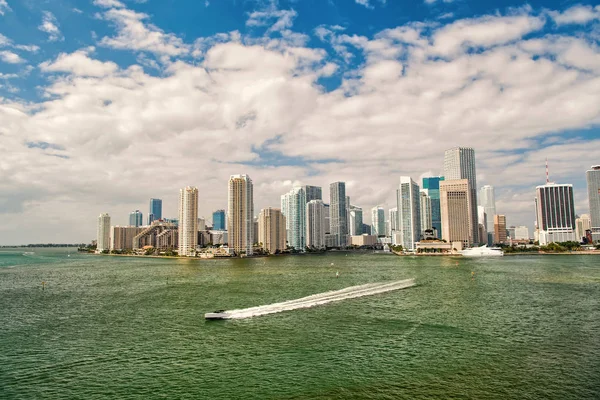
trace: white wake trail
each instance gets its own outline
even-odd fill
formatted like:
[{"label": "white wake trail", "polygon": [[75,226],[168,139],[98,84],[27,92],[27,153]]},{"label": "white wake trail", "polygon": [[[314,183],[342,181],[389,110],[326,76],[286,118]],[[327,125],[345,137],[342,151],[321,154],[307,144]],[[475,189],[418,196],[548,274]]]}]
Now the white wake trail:
[{"label": "white wake trail", "polygon": [[390,291],[411,287],[415,285],[415,279],[407,279],[405,280],[391,282],[373,283],[345,288],[340,290],[326,292],[288,301],[253,307],[212,313],[208,313],[204,316],[208,319],[241,319],[270,314],[302,308],[306,308],[338,301],[354,298],[378,294]]}]

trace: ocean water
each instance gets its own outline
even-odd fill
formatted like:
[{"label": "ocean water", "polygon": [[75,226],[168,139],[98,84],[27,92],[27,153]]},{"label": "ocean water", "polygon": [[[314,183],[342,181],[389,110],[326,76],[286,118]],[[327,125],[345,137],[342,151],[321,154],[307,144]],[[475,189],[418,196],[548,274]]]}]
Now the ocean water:
[{"label": "ocean water", "polygon": [[[600,399],[600,256],[509,256],[498,259],[464,259],[441,257],[400,257],[384,255],[346,253],[233,260],[175,260],[86,255],[63,249],[0,249],[0,399],[206,398],[221,399]],[[236,309],[283,301],[354,285],[415,278],[417,287],[308,308],[241,320],[205,321],[202,314],[219,309]]]}]

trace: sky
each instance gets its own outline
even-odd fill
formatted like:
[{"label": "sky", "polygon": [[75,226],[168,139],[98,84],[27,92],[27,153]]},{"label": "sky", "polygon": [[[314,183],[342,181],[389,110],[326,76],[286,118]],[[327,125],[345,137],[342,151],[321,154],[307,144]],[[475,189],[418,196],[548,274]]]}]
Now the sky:
[{"label": "sky", "polygon": [[423,1],[359,0],[0,0],[0,229],[0,244],[88,242],[95,238],[98,214],[108,212],[114,225],[127,225],[129,212],[140,209],[147,218],[149,198],[163,198],[163,217],[176,217],[179,189],[189,185],[199,187],[199,215],[211,220],[212,211],[227,207],[227,181],[231,174],[249,174],[254,183],[255,210],[279,206],[281,194],[300,184],[321,185],[327,202],[330,182],[344,181],[352,204],[362,207],[368,222],[371,206],[393,207],[400,176],[410,176],[420,184],[422,177],[441,174],[444,150],[457,146],[472,147],[476,151],[478,187],[488,184],[496,188],[497,212],[506,215],[508,225],[526,225],[533,230],[535,186],[545,183],[545,161],[547,157],[551,181],[573,184],[578,215],[588,211],[585,171],[600,161],[600,6],[592,2],[564,1],[509,1],[427,0]]}]

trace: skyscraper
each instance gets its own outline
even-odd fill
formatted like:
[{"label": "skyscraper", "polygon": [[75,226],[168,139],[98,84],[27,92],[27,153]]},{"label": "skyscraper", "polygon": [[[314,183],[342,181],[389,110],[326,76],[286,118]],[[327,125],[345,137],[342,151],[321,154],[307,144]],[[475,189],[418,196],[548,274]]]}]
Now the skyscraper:
[{"label": "skyscraper", "polygon": [[295,187],[289,192],[282,196],[282,204],[285,204],[285,211],[284,215],[286,219],[287,231],[287,237],[288,245],[297,250],[304,251],[306,246],[306,197],[304,188],[300,187]]},{"label": "skyscraper", "polygon": [[371,209],[371,217],[372,225],[371,231],[373,235],[380,236],[386,236],[385,223],[385,212],[383,208],[379,206],[376,206]]},{"label": "skyscraper", "polygon": [[441,216],[440,207],[440,194],[439,187],[440,181],[444,181],[444,177],[437,176],[435,177],[426,177],[422,179],[423,189],[431,199],[431,204],[432,226],[436,231],[437,237],[441,240],[442,234]]},{"label": "skyscraper", "polygon": [[185,188],[180,189],[179,204],[178,246],[178,252],[180,256],[194,256],[197,244],[198,236],[198,189],[194,187],[188,186]]},{"label": "skyscraper", "polygon": [[268,207],[268,208],[261,210],[258,220],[259,227],[258,242],[261,243],[263,249],[273,255],[286,249],[286,236],[285,219],[280,209]]},{"label": "skyscraper", "polygon": [[151,198],[149,204],[148,225],[151,225],[154,220],[158,220],[162,219],[162,200],[160,199]]},{"label": "skyscraper", "polygon": [[323,200],[310,200],[306,205],[306,246],[311,248],[322,249],[326,248],[325,237],[325,210]]},{"label": "skyscraper", "polygon": [[589,215],[587,214],[583,214],[578,218],[576,220],[576,236],[578,241],[581,241],[586,235],[586,230],[591,230],[591,219]]},{"label": "skyscraper", "polygon": [[[487,228],[488,222],[488,217],[485,211],[485,207],[481,206],[478,206],[478,218],[479,238],[488,238],[487,244],[491,246],[494,243],[491,240],[493,236],[493,232],[488,234]],[[489,217],[493,219],[493,216]]]},{"label": "skyscraper", "polygon": [[421,224],[421,235],[424,236],[424,231],[433,228],[432,221],[432,214],[431,199],[428,195],[426,191],[422,190],[420,192],[420,202]]},{"label": "skyscraper", "polygon": [[397,192],[397,201],[399,228],[403,248],[407,250],[412,250],[416,249],[416,243],[420,241],[421,228],[420,193],[419,186],[409,177],[401,175],[399,188]]},{"label": "skyscraper", "polygon": [[389,229],[390,231],[388,236],[392,236],[394,232],[398,232],[399,228],[398,217],[398,208],[396,207],[392,207],[394,208],[390,208],[388,212],[389,216],[390,225]]},{"label": "skyscraper", "polygon": [[311,201],[312,200],[322,200],[322,188],[318,186],[314,186],[306,185],[304,188],[306,197],[306,201],[307,203]]},{"label": "skyscraper", "polygon": [[238,255],[244,253],[247,255],[253,255],[253,233],[254,229],[253,222],[254,209],[253,196],[253,183],[249,176],[245,175],[231,175],[228,186],[228,201],[227,224],[229,247],[233,249]]},{"label": "skyscraper", "polygon": [[494,232],[495,242],[502,244],[506,243],[507,239],[506,215],[494,215]]},{"label": "skyscraper", "polygon": [[225,210],[221,209],[213,212],[212,216],[213,224],[213,230],[226,230],[226,215]]},{"label": "skyscraper", "polygon": [[471,220],[471,194],[468,179],[461,179],[459,180],[448,180],[440,182],[440,205],[442,224],[442,238],[450,243],[458,241],[462,242],[463,248],[473,244],[473,224]]},{"label": "skyscraper", "polygon": [[137,210],[135,210],[129,214],[129,226],[131,226],[138,227],[143,225],[143,215],[141,211]]},{"label": "skyscraper", "polygon": [[590,214],[592,237],[594,242],[600,241],[600,165],[591,166],[591,169],[586,172],[586,176],[588,191],[588,197]]},{"label": "skyscraper", "polygon": [[[494,215],[496,215],[495,194],[495,190],[493,186],[489,185],[485,185],[480,189],[479,196],[479,203],[484,209],[485,213],[487,217],[486,220],[487,222],[485,227],[489,237],[487,240],[488,246],[494,243],[495,238],[493,237],[494,233]],[[482,242],[487,238],[480,238],[480,241]]]},{"label": "skyscraper", "polygon": [[470,216],[469,221],[472,225],[470,229],[473,235],[471,244],[479,244],[478,231],[477,206],[477,193],[476,172],[475,151],[471,148],[456,147],[445,151],[444,164],[444,176],[446,180],[454,180],[467,179],[469,186],[469,207]]},{"label": "skyscraper", "polygon": [[540,245],[546,245],[553,242],[560,242],[573,241],[577,240],[576,236],[575,215],[573,191],[572,185],[568,184],[547,183],[536,187],[536,208],[537,224],[539,232],[539,241]]},{"label": "skyscraper", "polygon": [[349,235],[355,236],[356,235],[362,235],[363,231],[362,227],[363,223],[363,212],[362,208],[354,206],[350,206],[349,219]]},{"label": "skyscraper", "polygon": [[109,250],[110,246],[110,237],[111,219],[108,213],[104,213],[99,215],[98,219],[97,230],[97,252],[101,252],[105,250]]},{"label": "skyscraper", "polygon": [[336,182],[331,184],[330,185],[330,231],[333,236],[333,244],[337,247],[345,247],[347,244],[348,226],[347,221],[347,208],[346,201],[345,182]]}]

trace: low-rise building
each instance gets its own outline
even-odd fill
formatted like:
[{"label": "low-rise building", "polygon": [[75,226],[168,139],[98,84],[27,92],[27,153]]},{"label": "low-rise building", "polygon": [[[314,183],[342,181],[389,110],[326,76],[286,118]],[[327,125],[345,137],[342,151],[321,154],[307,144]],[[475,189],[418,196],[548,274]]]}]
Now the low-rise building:
[{"label": "low-rise building", "polygon": [[364,234],[362,235],[358,235],[350,236],[350,241],[352,246],[360,246],[358,247],[367,246],[373,246],[377,245],[378,241],[378,237],[375,235]]}]

